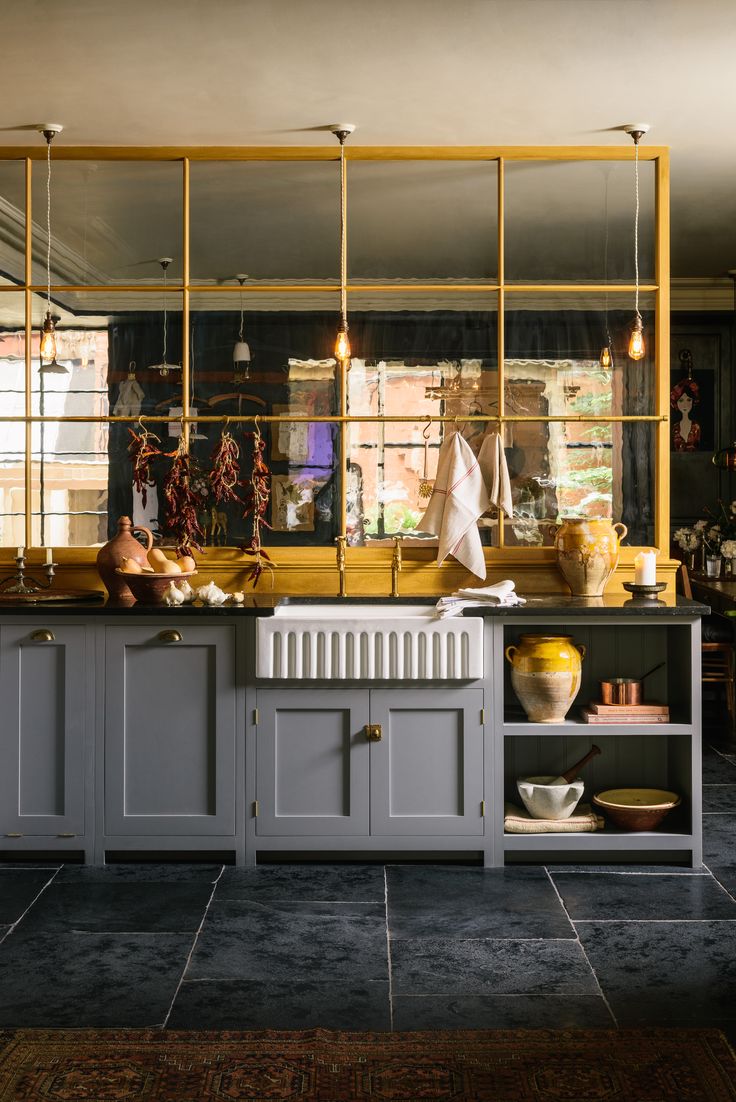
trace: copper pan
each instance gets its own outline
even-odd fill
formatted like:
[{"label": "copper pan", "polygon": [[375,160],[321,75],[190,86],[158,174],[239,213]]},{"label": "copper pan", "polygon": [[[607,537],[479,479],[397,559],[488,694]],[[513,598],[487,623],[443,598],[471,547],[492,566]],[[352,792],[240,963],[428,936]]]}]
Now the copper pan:
[{"label": "copper pan", "polygon": [[653,673],[660,669],[664,665],[663,661],[648,671],[639,678],[618,677],[600,681],[601,703],[617,705],[637,705],[643,703],[643,681]]}]

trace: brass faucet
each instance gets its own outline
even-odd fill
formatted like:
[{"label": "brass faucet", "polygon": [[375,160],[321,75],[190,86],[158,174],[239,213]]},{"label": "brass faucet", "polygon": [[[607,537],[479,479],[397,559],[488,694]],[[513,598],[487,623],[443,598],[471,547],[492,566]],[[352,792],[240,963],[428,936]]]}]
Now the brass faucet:
[{"label": "brass faucet", "polygon": [[337,544],[336,555],[336,560],[339,573],[339,588],[338,597],[346,597],[345,573],[346,559],[346,542],[347,536],[341,535],[335,538],[336,546]]},{"label": "brass faucet", "polygon": [[390,597],[399,598],[398,579],[398,575],[402,568],[401,536],[393,537],[394,548],[392,556],[391,571],[392,581]]}]

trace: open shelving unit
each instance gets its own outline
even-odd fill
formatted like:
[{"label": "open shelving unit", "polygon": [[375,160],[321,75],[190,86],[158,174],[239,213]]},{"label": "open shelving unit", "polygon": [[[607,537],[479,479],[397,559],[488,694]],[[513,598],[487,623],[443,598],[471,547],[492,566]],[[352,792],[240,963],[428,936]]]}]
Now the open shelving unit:
[{"label": "open shelving unit", "polygon": [[[696,617],[629,614],[620,618],[587,616],[583,619],[509,617],[492,622],[495,747],[494,811],[499,863],[503,860],[590,860],[683,861],[697,866],[702,860],[701,803],[700,656],[700,620]],[[627,832],[606,821],[604,829],[596,832],[513,834],[504,832],[504,802],[522,806],[516,787],[516,778],[533,775],[558,775],[582,756],[594,742],[603,752],[584,768],[585,791],[581,801],[589,804],[594,793],[613,787],[657,787],[679,792],[683,803],[669,814],[655,831]],[[586,647],[581,688],[564,723],[548,724],[529,722],[513,689],[504,649],[525,633],[565,634]],[[646,681],[646,700],[670,704],[671,723],[587,723],[581,717],[580,708],[599,697],[599,680],[616,676],[639,676],[662,661],[666,665]]]}]

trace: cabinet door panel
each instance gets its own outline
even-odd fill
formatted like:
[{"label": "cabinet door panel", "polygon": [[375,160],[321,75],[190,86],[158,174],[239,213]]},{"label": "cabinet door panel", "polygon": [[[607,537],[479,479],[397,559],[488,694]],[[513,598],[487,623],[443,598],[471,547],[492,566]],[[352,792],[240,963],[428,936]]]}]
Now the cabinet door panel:
[{"label": "cabinet door panel", "polygon": [[162,642],[157,628],[108,628],[106,635],[106,714],[105,825],[107,834],[136,835],[233,835],[235,827],[235,737],[233,628],[182,626],[180,642]]},{"label": "cabinet door panel", "polygon": [[483,732],[481,720],[483,690],[426,689],[422,690],[374,690],[371,694],[371,724],[381,724],[382,740],[371,744],[371,832],[375,835],[482,835],[485,829],[480,806],[483,798]]},{"label": "cabinet door panel", "polygon": [[51,625],[53,639],[39,642],[32,638],[37,629],[30,626],[4,626],[1,633],[0,679],[3,721],[0,754],[0,828],[4,834],[43,835],[83,835],[84,829],[85,720],[86,636],[84,626]]},{"label": "cabinet door panel", "polygon": [[364,835],[368,833],[368,788],[369,746],[362,728],[368,721],[368,694],[364,691],[258,690],[257,783],[259,806],[257,833],[261,835]]}]

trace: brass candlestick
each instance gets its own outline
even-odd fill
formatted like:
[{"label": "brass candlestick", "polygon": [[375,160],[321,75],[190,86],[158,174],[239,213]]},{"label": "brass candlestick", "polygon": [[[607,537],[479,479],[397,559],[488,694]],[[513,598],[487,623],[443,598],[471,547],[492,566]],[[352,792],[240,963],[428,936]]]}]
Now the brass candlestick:
[{"label": "brass candlestick", "polygon": [[0,581],[0,593],[25,595],[29,595],[49,588],[55,575],[54,567],[59,564],[47,561],[43,566],[46,576],[45,582],[33,577],[25,577],[26,555],[15,556],[16,566],[16,573]]}]

